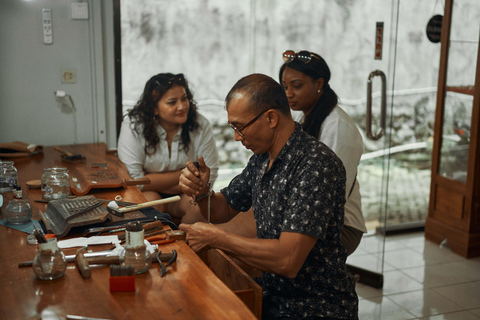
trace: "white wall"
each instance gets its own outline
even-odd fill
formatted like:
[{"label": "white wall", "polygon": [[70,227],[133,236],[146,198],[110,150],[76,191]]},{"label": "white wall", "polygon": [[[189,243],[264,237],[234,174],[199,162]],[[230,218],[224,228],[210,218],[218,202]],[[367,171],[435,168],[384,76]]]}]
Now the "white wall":
[{"label": "white wall", "polygon": [[[71,4],[78,1],[38,0],[33,1],[21,0],[1,0],[0,5],[0,41],[0,142],[21,141],[34,144],[51,145],[98,142],[105,142],[112,147],[116,145],[113,52],[113,4],[111,0],[103,1],[87,0],[89,18],[85,20],[71,19]],[[42,8],[52,9],[53,44],[43,44]],[[55,99],[54,91],[63,90],[72,97],[76,108],[76,114],[71,113],[71,108],[62,107]],[[73,84],[63,83],[61,77],[62,69],[75,69],[77,81]]]}]

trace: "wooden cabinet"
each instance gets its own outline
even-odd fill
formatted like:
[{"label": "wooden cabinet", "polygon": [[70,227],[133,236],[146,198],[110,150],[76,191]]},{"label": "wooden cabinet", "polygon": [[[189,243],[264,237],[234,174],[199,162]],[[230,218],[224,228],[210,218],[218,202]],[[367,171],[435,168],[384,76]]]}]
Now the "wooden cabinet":
[{"label": "wooden cabinet", "polygon": [[465,4],[472,1],[462,0],[446,0],[444,17],[442,23],[441,50],[433,151],[432,156],[432,174],[429,211],[425,226],[425,237],[439,244],[446,239],[452,251],[468,258],[480,256],[480,135],[479,131],[480,113],[480,59],[479,42],[480,24],[478,20],[465,17]]}]

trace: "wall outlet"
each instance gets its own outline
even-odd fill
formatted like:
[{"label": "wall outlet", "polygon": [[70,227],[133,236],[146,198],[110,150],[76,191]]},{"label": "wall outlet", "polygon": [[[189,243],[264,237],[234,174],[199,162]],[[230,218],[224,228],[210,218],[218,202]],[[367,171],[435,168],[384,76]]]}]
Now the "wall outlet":
[{"label": "wall outlet", "polygon": [[62,83],[76,83],[76,70],[72,69],[62,69]]}]

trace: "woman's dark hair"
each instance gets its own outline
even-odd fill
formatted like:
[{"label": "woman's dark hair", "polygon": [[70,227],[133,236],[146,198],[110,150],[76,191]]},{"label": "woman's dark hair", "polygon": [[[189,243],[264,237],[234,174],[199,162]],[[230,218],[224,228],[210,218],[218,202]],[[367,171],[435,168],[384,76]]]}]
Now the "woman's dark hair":
[{"label": "woman's dark hair", "polygon": [[302,126],[303,130],[316,138],[318,138],[321,125],[326,118],[338,103],[338,97],[328,84],[331,76],[330,70],[324,59],[319,55],[312,52],[311,55],[313,55],[308,63],[304,63],[296,58],[289,62],[282,65],[279,72],[280,83],[282,83],[282,76],[286,67],[288,67],[303,73],[315,80],[322,78],[324,79],[323,92],[319,100],[313,109],[304,119]]},{"label": "woman's dark hair", "polygon": [[186,122],[181,126],[181,138],[184,150],[188,152],[190,140],[190,132],[196,130],[199,126],[197,119],[197,108],[196,103],[193,99],[193,95],[188,86],[187,81],[182,74],[175,75],[171,73],[162,73],[154,76],[147,81],[142,95],[136,105],[127,113],[133,125],[133,128],[137,134],[142,134],[146,140],[145,151],[148,155],[155,153],[161,138],[158,136],[156,127],[158,126],[157,118],[154,111],[157,107],[157,103],[168,89],[176,85],[180,85],[184,87],[190,104]]}]

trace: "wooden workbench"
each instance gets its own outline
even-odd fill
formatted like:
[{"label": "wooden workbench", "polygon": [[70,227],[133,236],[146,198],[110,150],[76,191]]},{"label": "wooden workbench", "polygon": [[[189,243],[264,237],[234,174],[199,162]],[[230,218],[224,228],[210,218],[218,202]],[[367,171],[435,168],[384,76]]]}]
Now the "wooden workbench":
[{"label": "wooden workbench", "polygon": [[[154,262],[147,273],[135,276],[135,292],[113,293],[109,292],[109,267],[93,268],[91,279],[83,279],[73,263],[69,263],[64,277],[51,281],[38,280],[30,267],[19,268],[17,263],[33,260],[36,252],[36,246],[27,244],[27,234],[4,226],[0,226],[0,285],[2,292],[0,299],[0,319],[38,319],[48,310],[58,309],[65,314],[106,319],[255,319],[254,315],[236,294],[228,288],[185,242],[180,241],[160,247],[161,252],[171,252],[174,248],[178,253],[177,262],[170,266],[165,277],[160,277],[159,264]],[[46,204],[33,201],[41,198],[41,190],[27,190],[25,183],[29,180],[40,179],[44,168],[56,166],[68,167],[78,165],[88,166],[93,163],[108,162],[108,166],[117,166],[119,175],[128,178],[127,171],[115,155],[106,152],[107,148],[104,143],[66,146],[61,147],[67,150],[86,157],[86,162],[82,164],[65,163],[60,159],[60,154],[51,147],[45,147],[43,153],[27,157],[13,158],[25,199],[32,205],[35,219],[39,220],[38,210],[45,210]],[[135,185],[126,188],[104,189],[93,189],[90,193],[100,198],[113,200],[116,195],[121,195],[124,201],[135,202],[144,202],[145,198]],[[13,197],[12,193],[5,193],[2,212],[9,200]],[[75,254],[75,249],[64,249],[65,254]],[[235,266],[231,266],[233,271],[240,270]],[[106,249],[101,247],[97,251]]]}]

